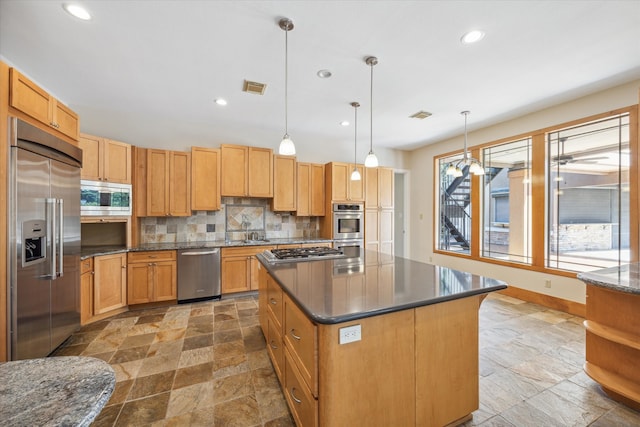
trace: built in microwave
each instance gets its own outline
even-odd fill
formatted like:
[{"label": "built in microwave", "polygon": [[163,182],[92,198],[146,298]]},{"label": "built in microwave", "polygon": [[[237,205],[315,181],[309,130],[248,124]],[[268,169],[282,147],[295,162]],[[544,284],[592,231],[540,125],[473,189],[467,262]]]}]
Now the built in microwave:
[{"label": "built in microwave", "polygon": [[82,216],[130,216],[132,212],[132,188],[130,184],[111,183],[85,180],[81,180],[81,196],[80,200]]}]

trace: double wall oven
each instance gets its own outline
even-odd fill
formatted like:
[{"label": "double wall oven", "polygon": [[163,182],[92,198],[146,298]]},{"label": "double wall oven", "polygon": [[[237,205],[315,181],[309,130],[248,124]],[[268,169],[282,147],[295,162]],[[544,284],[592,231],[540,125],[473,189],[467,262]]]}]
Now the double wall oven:
[{"label": "double wall oven", "polygon": [[338,249],[342,249],[349,258],[356,257],[360,257],[361,253],[364,249],[364,207],[362,203],[335,203],[332,210],[333,240],[334,240],[333,247]]}]

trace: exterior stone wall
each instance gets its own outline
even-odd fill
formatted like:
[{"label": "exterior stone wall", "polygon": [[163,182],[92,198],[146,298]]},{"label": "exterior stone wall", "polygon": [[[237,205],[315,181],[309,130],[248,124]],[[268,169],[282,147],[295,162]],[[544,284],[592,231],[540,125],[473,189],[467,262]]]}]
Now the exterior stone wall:
[{"label": "exterior stone wall", "polygon": [[550,251],[555,252],[581,251],[598,250],[610,250],[613,244],[612,235],[612,231],[614,224],[608,223],[600,223],[596,224],[562,224],[552,230],[550,245]]}]

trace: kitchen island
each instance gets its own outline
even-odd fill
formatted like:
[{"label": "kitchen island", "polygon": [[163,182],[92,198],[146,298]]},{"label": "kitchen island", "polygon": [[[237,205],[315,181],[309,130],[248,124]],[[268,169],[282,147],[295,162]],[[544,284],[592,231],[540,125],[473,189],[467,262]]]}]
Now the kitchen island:
[{"label": "kitchen island", "polygon": [[635,409],[640,410],[640,334],[640,262],[578,274],[578,278],[587,284],[586,319],[584,323],[586,330],[586,361],[583,369],[590,377],[600,384],[605,392],[614,399]]},{"label": "kitchen island", "polygon": [[487,293],[507,288],[503,282],[464,272],[374,252],[366,251],[360,258],[315,260],[295,262],[270,262],[264,255],[257,255],[261,263],[259,293],[260,323],[267,341],[267,348],[293,417],[299,426],[389,425],[416,426],[435,426],[456,425],[468,420],[479,405],[478,330],[478,308]]}]

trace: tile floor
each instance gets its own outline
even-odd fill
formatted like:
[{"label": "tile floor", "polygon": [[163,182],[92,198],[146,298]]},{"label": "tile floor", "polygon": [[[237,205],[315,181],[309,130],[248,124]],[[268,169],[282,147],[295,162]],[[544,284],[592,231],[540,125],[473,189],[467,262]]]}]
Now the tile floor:
[{"label": "tile floor", "polygon": [[[116,373],[117,385],[111,399],[95,421],[94,426],[293,426],[292,421],[265,349],[265,342],[258,324],[257,298],[252,296],[212,302],[205,302],[130,312],[86,326],[72,336],[55,355],[88,355],[109,361]],[[466,426],[640,426],[640,414],[607,398],[593,381],[582,372],[584,357],[584,331],[581,318],[497,294],[491,294],[482,304],[480,311],[480,408]]]}]

